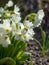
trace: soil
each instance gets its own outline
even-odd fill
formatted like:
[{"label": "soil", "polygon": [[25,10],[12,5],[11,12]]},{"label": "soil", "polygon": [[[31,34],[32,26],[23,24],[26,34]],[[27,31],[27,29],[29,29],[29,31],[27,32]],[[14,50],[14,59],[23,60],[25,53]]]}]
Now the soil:
[{"label": "soil", "polygon": [[29,58],[31,59],[26,60],[25,64],[23,65],[29,65],[29,64],[32,60],[33,65],[49,65],[49,59],[45,57],[42,56],[41,49],[40,47],[36,42],[32,41],[28,44],[28,48],[27,46],[26,51],[31,51],[32,53],[31,57]]}]

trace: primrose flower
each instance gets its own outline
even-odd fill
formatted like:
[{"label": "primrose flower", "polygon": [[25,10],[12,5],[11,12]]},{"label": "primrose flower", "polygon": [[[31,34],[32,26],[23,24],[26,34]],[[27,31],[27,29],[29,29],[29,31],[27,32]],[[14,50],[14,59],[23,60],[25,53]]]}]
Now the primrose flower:
[{"label": "primrose flower", "polygon": [[0,13],[3,13],[4,12],[4,8],[0,7]]},{"label": "primrose flower", "polygon": [[23,41],[23,36],[21,32],[21,29],[19,29],[19,30],[15,32],[15,38],[16,40],[20,40]]},{"label": "primrose flower", "polygon": [[24,26],[27,28],[32,28],[33,26],[32,22],[28,21],[30,20],[25,20],[24,22]]},{"label": "primrose flower", "polygon": [[10,19],[16,23],[20,22],[21,18],[21,17],[15,14],[10,15],[12,16],[12,19]]},{"label": "primrose flower", "polygon": [[[34,36],[33,26],[35,25],[31,22],[28,20],[24,20],[23,23],[21,22],[21,16],[20,16],[19,7],[16,6],[16,5],[14,5],[14,10],[8,10],[8,9],[6,9],[7,7],[10,7],[13,6],[13,3],[12,0],[11,0],[6,4],[5,9],[4,8],[0,8],[0,12],[1,14],[0,14],[0,21],[2,22],[0,23],[0,43],[3,47],[8,47],[9,44],[13,44],[11,43],[11,39],[14,36],[15,38],[14,38],[15,40],[20,40],[24,42],[29,41],[29,40],[33,40],[33,36]],[[2,17],[3,17],[3,20]],[[41,20],[41,19],[39,18]],[[3,14],[4,13],[4,14]],[[39,14],[39,13],[38,13]],[[40,17],[41,17],[41,16]]]},{"label": "primrose flower", "polygon": [[13,6],[13,1],[11,0],[9,0],[7,4],[5,4],[9,7]]},{"label": "primrose flower", "polygon": [[20,29],[24,29],[24,24],[20,22],[18,24]]},{"label": "primrose flower", "polygon": [[3,10],[5,9],[1,7],[0,10],[0,16],[1,18],[3,14],[5,11]]},{"label": "primrose flower", "polygon": [[33,38],[34,32],[32,28],[28,28],[26,29],[24,25],[22,23],[19,25],[21,25],[19,29],[15,31],[15,39],[25,41],[33,40]]},{"label": "primrose flower", "polygon": [[29,28],[28,29],[24,35],[23,34],[24,40],[25,41],[33,40],[33,37],[35,33],[34,33],[33,29]]},{"label": "primrose flower", "polygon": [[36,16],[35,17],[34,27],[39,27],[37,26],[41,25],[44,15],[44,14],[43,10],[39,10]]},{"label": "primrose flower", "polygon": [[3,27],[7,33],[11,31],[12,29],[10,25],[10,22],[8,20],[4,20],[4,21],[3,25],[2,23]]},{"label": "primrose flower", "polygon": [[40,20],[42,20],[44,16],[44,11],[43,10],[39,10],[37,14],[38,14],[39,21]]},{"label": "primrose flower", "polygon": [[0,34],[6,34],[6,33],[5,29],[4,29],[2,24],[0,24]]},{"label": "primrose flower", "polygon": [[5,36],[7,35],[0,34],[0,44],[4,47],[8,47],[9,44],[11,44],[9,37]]},{"label": "primrose flower", "polygon": [[27,33],[24,35],[24,41],[34,40],[32,39],[34,38]]},{"label": "primrose flower", "polygon": [[12,31],[16,31],[17,30],[15,22],[11,22]]},{"label": "primrose flower", "polygon": [[28,29],[28,31],[27,31],[30,36],[33,36],[35,33],[33,29]]},{"label": "primrose flower", "polygon": [[14,13],[18,15],[20,15],[19,8],[19,7],[15,5],[14,8]]},{"label": "primrose flower", "polygon": [[3,24],[0,24],[0,44],[4,47],[6,47],[11,43],[9,38],[4,28]]}]

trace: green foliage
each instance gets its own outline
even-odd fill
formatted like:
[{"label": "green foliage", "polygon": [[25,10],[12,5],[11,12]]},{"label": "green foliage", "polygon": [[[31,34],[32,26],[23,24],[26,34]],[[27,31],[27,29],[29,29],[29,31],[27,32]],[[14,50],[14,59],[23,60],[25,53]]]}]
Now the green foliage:
[{"label": "green foliage", "polygon": [[6,58],[0,59],[0,64],[5,64],[12,65],[16,65],[15,59],[14,61],[13,59],[9,57],[4,57]]},{"label": "green foliage", "polygon": [[1,65],[5,64],[10,65],[18,65],[19,64],[20,65],[24,63],[26,59],[28,59],[30,56],[30,54],[31,53],[27,52],[24,51],[27,46],[26,43],[22,42],[23,41],[15,40],[14,39],[10,42],[12,42],[12,44],[5,48],[0,45],[0,63]]},{"label": "green foliage", "polygon": [[30,13],[32,14],[27,15],[25,19],[27,19],[33,23],[35,22],[35,16],[38,14],[34,13]]},{"label": "green foliage", "polygon": [[41,27],[40,26],[41,31],[42,41],[42,48],[41,46],[42,50],[42,55],[45,56],[45,45],[46,35],[44,31],[43,31]]},{"label": "green foliage", "polygon": [[33,62],[30,62],[29,65],[33,65]]},{"label": "green foliage", "polygon": [[46,41],[46,46],[45,44],[46,48],[45,47],[46,50],[49,49],[49,36],[48,34]]},{"label": "green foliage", "polygon": [[46,38],[46,34],[40,26],[42,38],[42,46],[41,44],[42,52],[43,56],[45,56],[46,52],[49,48],[49,36],[47,37]]},{"label": "green foliage", "polygon": [[46,34],[43,30],[41,26],[40,28],[41,32],[40,30],[42,39],[42,45],[38,40],[34,39],[39,45],[41,49],[43,57],[44,55],[44,58],[47,53],[46,51],[49,49],[49,34],[47,37]]}]

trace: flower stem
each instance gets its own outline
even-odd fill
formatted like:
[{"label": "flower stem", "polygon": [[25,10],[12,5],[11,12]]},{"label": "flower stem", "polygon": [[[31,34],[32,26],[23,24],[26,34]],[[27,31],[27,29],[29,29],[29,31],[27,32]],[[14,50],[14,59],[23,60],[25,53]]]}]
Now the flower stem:
[{"label": "flower stem", "polygon": [[39,45],[42,50],[42,48],[41,43],[36,39],[34,37],[34,39]]}]

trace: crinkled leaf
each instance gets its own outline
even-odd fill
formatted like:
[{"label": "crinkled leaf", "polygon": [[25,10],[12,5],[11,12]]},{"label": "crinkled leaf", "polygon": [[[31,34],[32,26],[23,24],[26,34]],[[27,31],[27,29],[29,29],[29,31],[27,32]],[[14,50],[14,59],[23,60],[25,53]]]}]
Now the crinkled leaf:
[{"label": "crinkled leaf", "polygon": [[28,52],[24,52],[21,58],[21,61],[25,61],[25,60],[29,59],[29,58],[31,55],[32,54]]},{"label": "crinkled leaf", "polygon": [[13,59],[9,57],[5,57],[5,58],[0,59],[0,64],[4,64],[11,65],[16,65],[15,59],[14,61]]}]

